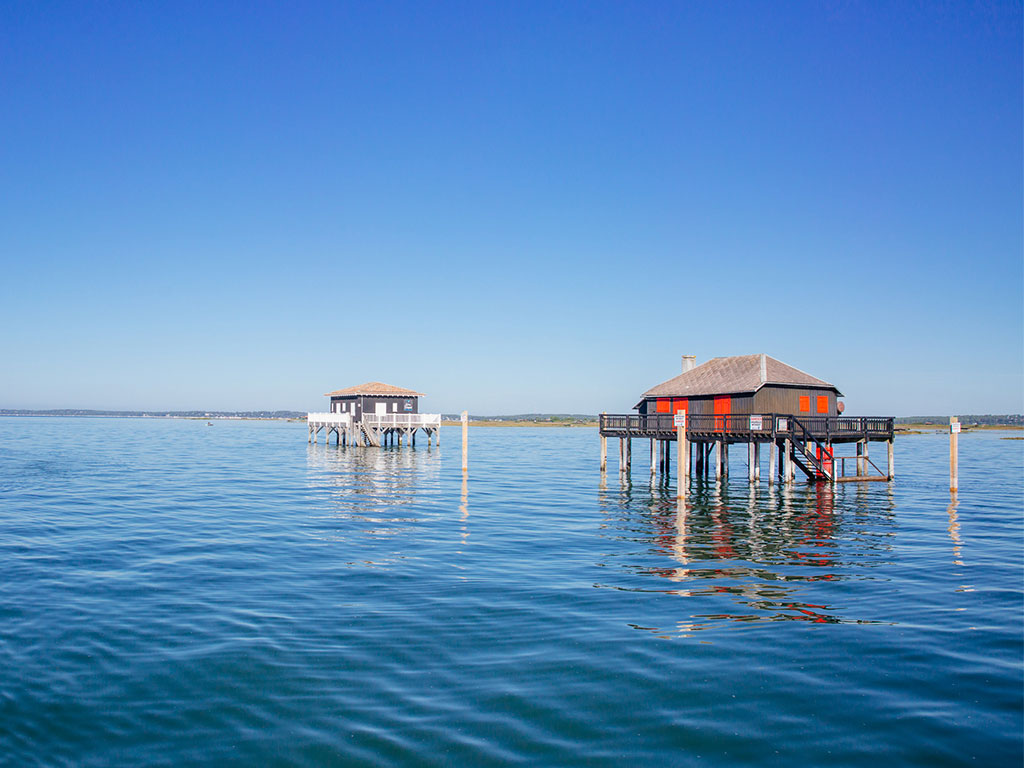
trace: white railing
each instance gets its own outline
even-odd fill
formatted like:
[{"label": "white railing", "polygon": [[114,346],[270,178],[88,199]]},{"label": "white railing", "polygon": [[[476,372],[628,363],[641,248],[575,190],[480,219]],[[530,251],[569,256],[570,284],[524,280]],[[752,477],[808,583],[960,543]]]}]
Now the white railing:
[{"label": "white railing", "polygon": [[324,424],[351,425],[351,414],[345,413],[322,412],[315,413],[310,411],[307,415],[307,422]]},{"label": "white railing", "polygon": [[404,414],[392,413],[390,414],[363,414],[363,423],[378,428],[401,427],[439,427],[441,422],[441,414]]}]

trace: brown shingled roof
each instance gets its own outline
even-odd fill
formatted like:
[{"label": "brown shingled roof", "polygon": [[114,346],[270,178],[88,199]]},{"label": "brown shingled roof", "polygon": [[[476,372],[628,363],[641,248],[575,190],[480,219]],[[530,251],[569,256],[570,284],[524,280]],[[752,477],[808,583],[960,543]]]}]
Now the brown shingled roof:
[{"label": "brown shingled roof", "polygon": [[331,392],[325,394],[329,397],[338,396],[350,396],[359,395],[372,396],[376,395],[393,396],[403,396],[407,397],[416,396],[425,396],[421,393],[379,382],[370,382],[359,385]]},{"label": "brown shingled roof", "polygon": [[[656,386],[644,393],[643,398],[662,396],[682,397],[693,396],[735,394],[755,392],[766,384],[830,388],[841,394],[835,386],[766,355],[756,354],[739,356],[715,358]],[[763,379],[761,373],[761,360],[763,356],[765,364],[765,375]]]}]

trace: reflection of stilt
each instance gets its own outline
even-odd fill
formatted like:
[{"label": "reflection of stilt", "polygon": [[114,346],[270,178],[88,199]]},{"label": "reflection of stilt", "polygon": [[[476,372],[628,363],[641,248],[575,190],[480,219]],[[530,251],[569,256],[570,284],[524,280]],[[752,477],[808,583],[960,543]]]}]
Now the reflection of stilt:
[{"label": "reflection of stilt", "polygon": [[461,514],[460,519],[462,523],[461,530],[461,543],[465,545],[469,535],[467,522],[469,517],[468,506],[468,476],[465,472],[462,477],[460,506],[459,509]]},{"label": "reflection of stilt", "polygon": [[960,526],[956,510],[958,505],[957,494],[953,491],[947,511],[949,518],[949,522],[948,531],[953,542],[953,550],[954,564],[963,566],[962,555],[962,541],[960,535]]}]

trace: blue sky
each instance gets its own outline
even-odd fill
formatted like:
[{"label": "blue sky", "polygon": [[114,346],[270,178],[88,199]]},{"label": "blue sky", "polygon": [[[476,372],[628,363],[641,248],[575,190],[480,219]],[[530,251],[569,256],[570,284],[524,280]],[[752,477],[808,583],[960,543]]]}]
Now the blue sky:
[{"label": "blue sky", "polygon": [[911,415],[1024,410],[1024,257],[1022,253],[1022,19],[1020,3],[194,3],[6,3],[0,10],[0,275],[0,407],[315,409],[328,391],[374,379],[425,391],[425,409],[485,413],[626,411],[644,390],[678,373],[680,355],[713,356],[765,352],[839,385],[850,413]]}]

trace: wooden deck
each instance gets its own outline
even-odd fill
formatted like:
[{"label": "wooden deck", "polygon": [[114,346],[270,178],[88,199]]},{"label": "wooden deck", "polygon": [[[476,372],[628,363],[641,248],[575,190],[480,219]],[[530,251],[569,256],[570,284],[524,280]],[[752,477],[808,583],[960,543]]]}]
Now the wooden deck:
[{"label": "wooden deck", "polygon": [[410,445],[415,445],[416,431],[421,430],[427,434],[428,446],[433,439],[440,445],[441,414],[401,414],[395,413],[363,414],[361,421],[354,421],[350,414],[333,412],[319,413],[309,412],[307,416],[309,436],[308,442],[316,443],[321,429],[325,430],[325,441],[329,443],[331,432],[335,434],[337,444],[375,446],[402,444],[403,440]]},{"label": "wooden deck", "polygon": [[[690,415],[687,419],[687,438],[696,441],[722,441],[728,443],[773,442],[797,435],[805,435],[820,443],[854,443],[864,441],[891,441],[894,436],[894,417],[855,417],[795,416],[791,414],[731,414],[727,415]],[[601,414],[599,424],[600,434],[604,437],[633,438],[652,438],[658,440],[676,440],[676,432],[673,414]]]}]

